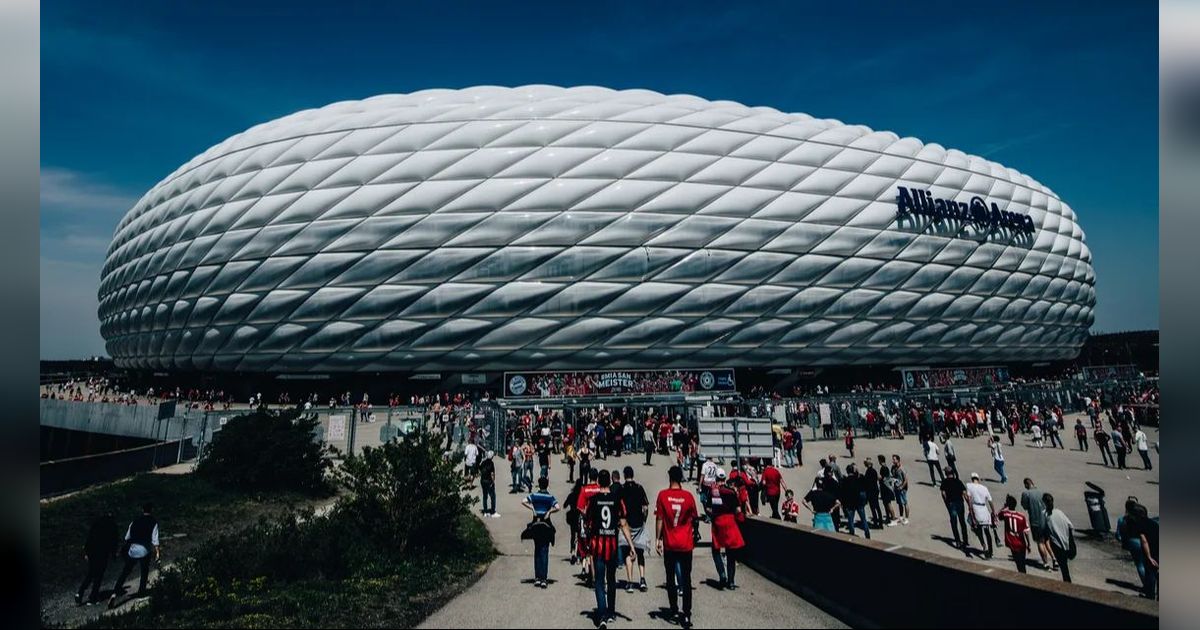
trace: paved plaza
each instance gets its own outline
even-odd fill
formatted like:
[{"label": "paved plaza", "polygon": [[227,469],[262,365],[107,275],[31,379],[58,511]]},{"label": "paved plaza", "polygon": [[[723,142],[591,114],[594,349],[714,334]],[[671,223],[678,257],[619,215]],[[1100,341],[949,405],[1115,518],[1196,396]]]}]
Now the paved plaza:
[{"label": "paved plaza", "polygon": [[[426,620],[422,627],[590,627],[594,592],[575,576],[579,569],[569,564],[569,531],[561,513],[553,517],[560,535],[551,552],[551,586],[545,591],[532,586],[532,544],[518,539],[530,515],[520,504],[526,493],[508,494],[508,461],[496,454],[499,519],[483,518],[500,554],[477,583]],[[959,470],[965,478],[977,471],[988,486],[999,510],[1008,492],[1019,498],[1023,477],[1032,477],[1040,489],[1052,493],[1079,531],[1091,529],[1082,495],[1089,480],[1104,489],[1113,526],[1128,495],[1134,495],[1156,516],[1159,508],[1157,455],[1152,452],[1155,470],[1143,471],[1136,452],[1126,460],[1133,468],[1124,471],[1103,467],[1098,451],[1080,452],[1070,442],[1065,449],[1036,449],[1029,438],[1020,435],[1014,448],[1004,440],[1009,483],[999,484],[984,437],[955,439]],[[789,591],[746,568],[739,567],[739,591],[722,593],[708,583],[716,578],[708,546],[709,528],[704,524],[702,546],[695,551],[693,582],[696,588],[693,620],[697,627],[843,627],[839,621]],[[950,545],[952,533],[938,490],[931,486],[916,435],[899,439],[856,439],[856,461],[860,470],[866,457],[900,455],[910,477],[911,524],[871,531],[876,540],[961,558],[964,554]],[[1098,541],[1080,532],[1078,556],[1070,565],[1075,583],[1136,595],[1139,579],[1126,553],[1109,537]],[[665,575],[661,559],[651,552],[647,565],[648,593],[617,593],[618,627],[668,627],[659,616],[666,606]],[[850,461],[841,441],[805,441],[803,467],[783,469],[785,482],[801,496],[811,485],[821,458],[835,453],[842,468]],[[645,466],[639,454],[597,461],[598,468],[615,469],[630,465],[652,499],[666,484],[667,457],[655,455],[652,466]],[[569,491],[565,466],[555,459],[551,469],[551,492],[562,502]],[[991,561],[972,555],[974,561],[998,570],[1016,570],[1006,550],[1001,547]],[[1030,574],[1057,583],[1060,575],[1038,569],[1036,552],[1031,552]],[[871,579],[873,567],[862,566],[864,584]],[[1158,429],[1146,428],[1151,443],[1158,441]],[[1069,415],[1066,426],[1073,427],[1075,416]]]}]

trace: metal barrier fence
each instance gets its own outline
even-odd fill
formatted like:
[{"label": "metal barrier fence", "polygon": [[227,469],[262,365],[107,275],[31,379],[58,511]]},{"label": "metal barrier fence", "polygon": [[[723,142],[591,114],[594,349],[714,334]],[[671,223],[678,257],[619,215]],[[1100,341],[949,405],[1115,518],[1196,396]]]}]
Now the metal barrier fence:
[{"label": "metal barrier fence", "polygon": [[66,459],[46,461],[40,464],[40,496],[44,498],[82,489],[97,484],[115,480],[195,458],[197,449],[190,438],[186,438],[129,449]]}]

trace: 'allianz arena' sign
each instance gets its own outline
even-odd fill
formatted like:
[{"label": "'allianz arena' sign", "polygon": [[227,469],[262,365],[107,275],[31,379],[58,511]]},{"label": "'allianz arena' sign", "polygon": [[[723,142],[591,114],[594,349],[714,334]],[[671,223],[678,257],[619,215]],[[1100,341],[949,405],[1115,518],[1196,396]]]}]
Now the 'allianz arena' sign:
[{"label": "'allianz arena' sign", "polygon": [[898,216],[914,214],[940,219],[946,218],[963,221],[968,221],[994,229],[1007,229],[1026,234],[1034,233],[1034,225],[1032,216],[1001,210],[994,201],[989,206],[982,197],[975,196],[969,202],[959,202],[951,199],[935,198],[929,190],[911,189],[900,185],[896,199]]}]

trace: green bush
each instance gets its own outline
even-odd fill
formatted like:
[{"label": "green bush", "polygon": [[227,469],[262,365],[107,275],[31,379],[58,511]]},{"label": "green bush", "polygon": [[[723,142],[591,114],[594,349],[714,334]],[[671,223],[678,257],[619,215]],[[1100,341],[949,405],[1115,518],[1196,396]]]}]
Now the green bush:
[{"label": "green bush", "polygon": [[147,608],[122,615],[106,617],[92,624],[97,627],[345,627],[411,627],[475,575],[479,566],[495,555],[484,525],[468,511],[473,502],[456,467],[460,457],[445,457],[438,439],[422,429],[378,448],[365,448],[360,455],[346,459],[334,478],[347,491],[327,514],[318,517],[311,511],[292,511],[269,519],[265,518],[239,532],[213,538],[160,574]]},{"label": "green bush", "polygon": [[313,438],[319,420],[314,416],[305,416],[296,410],[276,412],[261,408],[253,412],[230,419],[207,446],[196,470],[197,475],[223,487],[249,492],[278,491],[293,491],[320,496],[331,494],[329,449]]},{"label": "green bush", "polygon": [[441,441],[421,426],[400,440],[386,443],[378,448],[365,448],[360,455],[347,459],[337,474],[338,484],[349,492],[335,507],[338,518],[347,522],[348,526],[403,554],[411,545],[426,546],[444,541],[448,524],[456,523],[477,499],[465,492],[468,488],[457,468],[462,454],[447,456],[441,448]]}]

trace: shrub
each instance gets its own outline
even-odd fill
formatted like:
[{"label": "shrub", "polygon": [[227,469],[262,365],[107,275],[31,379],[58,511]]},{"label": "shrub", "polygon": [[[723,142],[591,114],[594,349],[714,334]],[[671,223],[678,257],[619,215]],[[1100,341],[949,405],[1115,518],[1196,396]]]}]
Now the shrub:
[{"label": "shrub", "polygon": [[402,553],[412,545],[428,546],[449,539],[447,528],[452,527],[477,499],[463,491],[469,489],[457,467],[462,454],[446,455],[442,450],[440,441],[424,427],[419,427],[401,440],[386,443],[378,448],[364,448],[361,454],[347,459],[337,474],[338,484],[349,491],[334,507],[338,517],[354,529]]},{"label": "shrub", "polygon": [[207,446],[195,473],[219,486],[242,491],[295,491],[313,495],[328,495],[333,491],[328,474],[330,468],[329,449],[313,438],[319,420],[314,416],[304,416],[297,410],[277,412],[261,408],[253,412],[230,419]]}]

